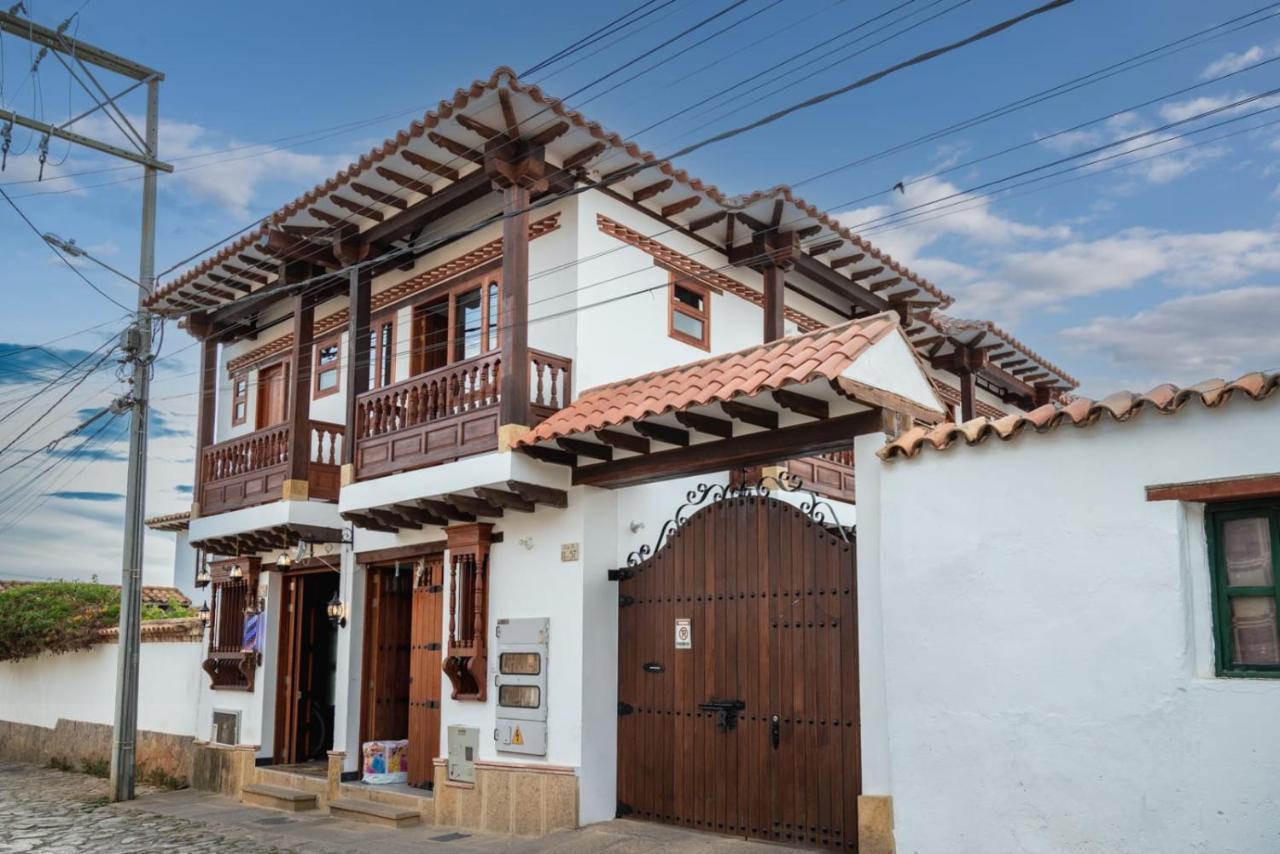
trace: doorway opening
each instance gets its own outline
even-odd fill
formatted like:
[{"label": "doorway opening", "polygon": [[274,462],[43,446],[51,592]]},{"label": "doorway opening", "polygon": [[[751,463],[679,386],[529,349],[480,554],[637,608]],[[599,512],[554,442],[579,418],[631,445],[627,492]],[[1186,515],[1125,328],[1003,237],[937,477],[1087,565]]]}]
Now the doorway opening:
[{"label": "doorway opening", "polygon": [[340,574],[327,567],[289,572],[285,577],[282,606],[274,763],[280,766],[327,760],[327,752],[332,749],[336,685],[338,628],[327,615],[326,605],[338,593]]}]

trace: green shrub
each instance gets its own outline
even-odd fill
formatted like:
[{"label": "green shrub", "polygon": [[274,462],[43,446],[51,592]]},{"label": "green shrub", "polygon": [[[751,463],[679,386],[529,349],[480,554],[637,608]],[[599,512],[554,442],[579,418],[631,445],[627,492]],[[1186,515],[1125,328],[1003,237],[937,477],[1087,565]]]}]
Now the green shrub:
[{"label": "green shrub", "polygon": [[81,759],[81,770],[85,774],[101,778],[107,778],[110,774],[110,761],[104,758]]},{"label": "green shrub", "polygon": [[[100,642],[99,629],[117,625],[119,617],[119,589],[113,586],[76,582],[49,581],[14,585],[0,592],[0,660],[17,660],[44,653],[61,653],[84,649]],[[194,616],[195,611],[181,604],[175,596],[165,605],[144,605],[142,619],[147,620]]]},{"label": "green shrub", "polygon": [[66,772],[72,770],[72,766],[69,761],[62,757],[53,756],[49,759],[47,764],[49,768]]}]

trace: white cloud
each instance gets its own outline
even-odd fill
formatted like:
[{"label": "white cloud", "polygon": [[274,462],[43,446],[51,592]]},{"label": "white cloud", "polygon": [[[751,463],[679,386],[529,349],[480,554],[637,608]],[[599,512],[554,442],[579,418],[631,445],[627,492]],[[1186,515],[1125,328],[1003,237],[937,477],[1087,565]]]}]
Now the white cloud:
[{"label": "white cloud", "polygon": [[[1210,293],[1176,297],[1129,316],[1099,316],[1082,325],[1063,330],[1060,335],[1072,350],[1098,357],[1127,374],[1144,390],[1161,382],[1188,384],[1216,376],[1230,379],[1252,370],[1280,368],[1280,337],[1275,334],[1276,313],[1273,309],[1280,300],[1280,286],[1247,286]],[[1089,394],[1104,394],[1113,389],[1094,389]]]},{"label": "white cloud", "polygon": [[1228,53],[1209,64],[1200,75],[1202,79],[1209,79],[1240,70],[1254,64],[1275,54],[1275,49],[1255,45],[1241,52]]}]

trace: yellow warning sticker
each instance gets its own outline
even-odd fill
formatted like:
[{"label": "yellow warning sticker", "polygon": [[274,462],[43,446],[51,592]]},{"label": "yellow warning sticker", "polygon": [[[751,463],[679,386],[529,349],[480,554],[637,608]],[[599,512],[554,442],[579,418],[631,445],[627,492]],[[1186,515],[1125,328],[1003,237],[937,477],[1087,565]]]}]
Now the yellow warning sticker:
[{"label": "yellow warning sticker", "polygon": [[512,740],[512,745],[523,745],[524,743],[521,731],[519,727],[516,727],[514,733]]}]

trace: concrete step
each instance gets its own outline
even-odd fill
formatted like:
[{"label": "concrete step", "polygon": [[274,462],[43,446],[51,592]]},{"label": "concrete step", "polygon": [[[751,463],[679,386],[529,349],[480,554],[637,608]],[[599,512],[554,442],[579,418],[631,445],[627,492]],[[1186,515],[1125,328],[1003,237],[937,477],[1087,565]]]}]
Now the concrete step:
[{"label": "concrete step", "polygon": [[250,783],[242,787],[241,801],[247,804],[293,812],[313,809],[317,808],[317,796],[309,792],[282,786],[258,783]]},{"label": "concrete step", "polygon": [[329,803],[330,816],[398,828],[413,826],[420,824],[420,813],[416,810],[354,798],[340,798]]}]

